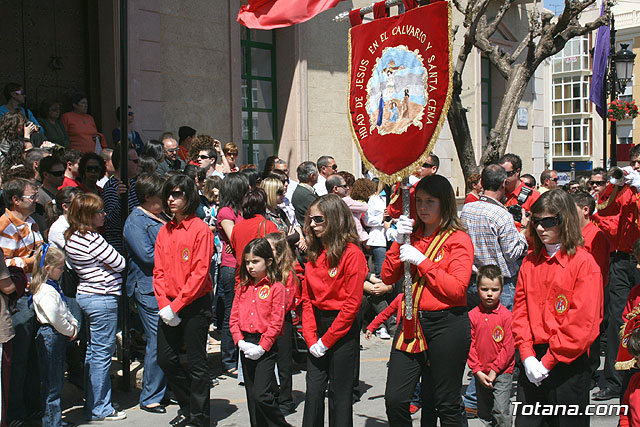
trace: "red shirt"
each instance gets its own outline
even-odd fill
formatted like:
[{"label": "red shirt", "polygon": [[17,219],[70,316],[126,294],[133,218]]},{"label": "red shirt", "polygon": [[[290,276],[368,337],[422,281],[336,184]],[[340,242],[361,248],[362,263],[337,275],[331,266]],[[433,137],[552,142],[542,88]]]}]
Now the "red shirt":
[{"label": "red shirt", "polygon": [[269,220],[266,220],[263,216],[258,214],[251,218],[239,222],[234,225],[230,241],[231,245],[234,250],[235,256],[239,266],[242,262],[242,254],[247,244],[252,240],[259,237],[263,237],[267,234],[274,232],[279,232],[275,224]]},{"label": "red shirt", "polygon": [[624,414],[624,410],[621,411],[620,420],[620,427],[640,427],[640,373],[636,373],[631,378],[621,403],[624,405],[628,405],[628,411],[626,415]]},{"label": "red shirt", "polygon": [[69,177],[65,176],[64,177],[62,185],[57,189],[59,190],[65,187],[76,187],[80,186],[80,184],[77,180],[72,178],[67,178]]},{"label": "red shirt", "polygon": [[294,311],[300,303],[301,299],[301,287],[300,282],[295,272],[291,270],[287,278],[285,289],[285,306],[286,312]]},{"label": "red shirt", "polygon": [[478,196],[477,196],[473,193],[469,193],[466,197],[464,202],[465,204],[474,202],[479,200]]},{"label": "red shirt", "polygon": [[404,297],[404,293],[400,293],[402,294],[397,295],[390,305],[377,315],[373,321],[365,328],[372,332],[376,331],[382,324],[390,318],[393,314],[397,312],[397,319],[401,319],[402,315],[401,311],[402,309],[402,301]]},{"label": "red shirt", "polygon": [[640,204],[640,195],[633,189],[628,186],[626,186],[619,190],[620,195],[619,199],[620,207],[620,214],[617,235],[617,250],[626,253],[632,253],[633,244],[640,236],[640,228],[638,224],[638,207]]},{"label": "red shirt", "polygon": [[600,269],[591,255],[583,247],[578,247],[574,256],[570,258],[563,249],[550,259],[544,247],[538,255],[532,252],[524,259],[519,274],[515,295],[513,311],[513,332],[515,339],[515,346],[519,349],[522,360],[535,355],[533,346],[537,344],[549,344],[549,348],[541,360],[544,366],[550,370],[559,362],[570,363],[586,352],[599,334],[603,313],[603,289]]},{"label": "red shirt", "polygon": [[188,149],[181,145],[179,145],[177,154],[179,158],[186,162],[187,162],[188,154]]},{"label": "red shirt", "polygon": [[512,313],[500,303],[495,309],[489,310],[481,305],[477,306],[468,313],[471,326],[471,344],[468,359],[468,365],[474,374],[480,371],[487,374],[492,370],[498,374],[513,372],[515,351],[512,329]]},{"label": "red shirt", "polygon": [[606,233],[610,243],[610,250],[615,251],[617,247],[617,236],[620,213],[620,198],[623,193],[622,188],[609,183],[608,183],[603,194],[598,195],[597,203],[602,204],[607,201],[615,188],[618,187],[618,192],[615,197],[605,208],[599,209],[592,217],[597,226]]},{"label": "red shirt", "polygon": [[603,278],[603,285],[607,287],[609,278],[609,267],[610,251],[609,240],[606,234],[590,221],[588,224],[583,227],[582,234],[585,242],[584,246],[587,251],[591,253],[599,267]]},{"label": "red shirt", "polygon": [[214,236],[208,225],[195,216],[190,216],[178,224],[173,220],[162,226],[156,239],[153,278],[154,291],[158,302],[159,310],[169,305],[176,314],[184,307],[190,304],[195,300],[213,291],[212,283],[209,270],[211,258],[214,252]]},{"label": "red shirt", "polygon": [[[519,184],[512,193],[506,191],[506,198],[505,207],[507,207],[518,204],[518,197],[521,191],[525,185],[521,180]],[[540,193],[532,189],[532,193],[528,197],[525,203],[522,204],[522,206],[526,212],[530,212],[531,207],[537,200],[540,196]],[[520,231],[522,225],[518,222],[515,222],[516,226]]]},{"label": "red shirt", "polygon": [[[401,185],[397,185],[396,190],[392,196],[387,211],[388,215],[393,218],[399,218],[403,213],[403,209],[402,192]],[[412,185],[409,190],[410,196],[410,217],[416,219],[415,202],[415,189],[419,181]]]},{"label": "red shirt", "polygon": [[[426,288],[423,292],[419,304],[419,310],[430,311],[441,310],[466,305],[466,294],[472,271],[474,248],[470,237],[464,232],[459,230],[452,233],[442,246],[439,252],[434,259],[442,258],[438,261],[424,260],[417,268],[421,277],[426,277]],[[404,263],[400,261],[399,254],[400,245],[395,241],[387,253],[382,267],[381,278],[385,284],[393,284],[403,277],[404,271]],[[431,236],[422,237],[422,227],[411,235],[411,244],[422,253],[426,252],[429,245],[440,230],[436,230]],[[416,266],[411,265],[412,277],[416,270]]]},{"label": "red shirt", "polygon": [[[354,243],[348,243],[337,267],[330,267],[325,250],[321,253],[315,263],[310,261],[306,263],[305,276],[302,286],[302,301],[303,309],[302,318],[304,339],[309,347],[314,344],[321,338],[324,345],[329,349],[350,330],[362,303],[364,282],[369,270],[364,254]],[[340,311],[329,328],[322,337],[317,337],[317,327],[314,309],[326,311]]]},{"label": "red shirt", "polygon": [[245,337],[242,333],[262,333],[259,344],[264,350],[269,351],[278,337],[282,334],[285,314],[285,303],[286,293],[284,285],[279,282],[271,283],[266,276],[256,284],[251,282],[236,289],[229,322],[230,331],[236,344]]},{"label": "red shirt", "polygon": [[622,316],[623,323],[627,323],[626,315],[634,309],[640,302],[640,285],[635,285],[631,290],[628,296],[626,305],[623,311]]}]

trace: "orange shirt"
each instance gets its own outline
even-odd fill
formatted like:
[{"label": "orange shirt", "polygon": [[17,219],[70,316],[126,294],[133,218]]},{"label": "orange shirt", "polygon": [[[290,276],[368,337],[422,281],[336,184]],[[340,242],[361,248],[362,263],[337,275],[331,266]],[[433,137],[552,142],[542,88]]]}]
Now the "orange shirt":
[{"label": "orange shirt", "polygon": [[176,314],[195,300],[213,291],[213,287],[209,270],[212,256],[214,252],[214,236],[208,225],[194,215],[187,218],[178,224],[173,220],[162,226],[156,239],[153,278],[154,291],[158,302],[159,310],[169,305]]},{"label": "orange shirt", "polygon": [[515,339],[515,347],[520,351],[521,359],[536,355],[533,346],[539,344],[548,344],[549,348],[541,360],[544,366],[550,370],[559,362],[569,364],[586,352],[599,334],[603,313],[603,289],[600,269],[591,255],[583,247],[578,247],[574,256],[570,258],[563,249],[550,259],[544,247],[538,255],[531,251],[523,261],[518,278],[513,309],[513,332]]},{"label": "orange shirt", "polygon": [[72,112],[66,112],[61,117],[61,121],[69,137],[70,143],[70,149],[75,149],[84,153],[95,152],[95,142],[93,138],[97,135],[100,136],[100,140],[102,148],[107,148],[105,136],[98,132],[96,125],[92,116],[88,114],[83,114]]},{"label": "orange shirt", "polygon": [[[420,276],[426,278],[426,288],[423,292],[419,304],[419,310],[428,311],[434,311],[467,305],[466,294],[472,271],[474,250],[471,238],[464,232],[459,230],[452,233],[445,242],[433,261],[426,259],[418,266],[411,266],[413,276],[418,269]],[[399,257],[399,244],[395,241],[387,253],[382,267],[381,278],[385,284],[394,284],[404,275],[404,264]],[[411,244],[422,253],[426,252],[429,245],[440,230],[436,230],[431,236],[422,237],[422,227],[411,235]]]},{"label": "orange shirt", "polygon": [[[330,348],[350,330],[362,303],[364,282],[368,272],[368,266],[362,250],[353,243],[348,243],[337,267],[330,267],[325,250],[321,253],[315,263],[310,261],[306,263],[305,276],[302,286],[302,298],[303,312],[302,317],[304,338],[308,346],[314,345],[320,337],[324,346]],[[317,326],[314,309],[325,311],[340,311],[328,330],[321,337],[317,336]]]}]

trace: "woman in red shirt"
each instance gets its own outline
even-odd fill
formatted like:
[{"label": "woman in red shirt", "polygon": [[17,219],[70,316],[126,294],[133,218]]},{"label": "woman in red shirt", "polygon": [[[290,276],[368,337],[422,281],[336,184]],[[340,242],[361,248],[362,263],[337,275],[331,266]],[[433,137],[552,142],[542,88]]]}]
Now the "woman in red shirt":
[{"label": "woman in red shirt", "polygon": [[[413,315],[411,321],[403,317],[397,331],[390,357],[385,396],[386,412],[391,426],[412,426],[409,406],[417,381],[422,377],[422,398],[424,405],[422,411],[422,425],[435,425],[438,417],[442,426],[459,426],[462,422],[462,402],[460,392],[463,374],[470,346],[470,325],[466,304],[466,293],[472,272],[473,258],[473,246],[457,215],[455,194],[448,180],[440,175],[433,175],[422,178],[415,188],[416,221],[403,215],[397,222],[399,236],[387,253],[381,275],[384,283],[393,284],[403,276],[405,262],[412,264],[413,290]],[[408,234],[410,244],[399,244]]]},{"label": "woman in red shirt", "polygon": [[288,426],[280,409],[276,398],[277,386],[273,373],[277,357],[278,348],[276,341],[281,334],[284,322],[286,290],[281,282],[282,276],[269,243],[265,238],[257,238],[248,243],[243,252],[239,269],[240,283],[236,290],[230,321],[230,328],[234,341],[241,351],[242,365],[251,426]]},{"label": "woman in red shirt", "polygon": [[[210,408],[209,403],[210,381],[206,349],[209,327],[212,320],[212,284],[209,268],[214,249],[214,237],[208,225],[194,215],[200,203],[195,181],[185,175],[174,175],[167,180],[163,188],[164,208],[174,214],[174,218],[160,229],[156,239],[153,278],[154,291],[157,299],[160,317],[157,336],[158,363],[166,375],[168,383],[181,409],[178,416],[171,421],[171,425],[190,425],[202,427],[210,425]],[[180,362],[180,354],[185,347],[188,363],[188,372]]]},{"label": "woman in red shirt", "polygon": [[564,415],[560,412],[550,419],[538,414],[525,416],[523,405],[575,405],[582,414],[589,403],[589,391],[591,372],[589,364],[588,349],[599,334],[603,308],[603,294],[602,277],[598,266],[592,256],[582,247],[583,242],[576,205],[567,193],[559,189],[545,192],[531,207],[532,218],[529,227],[530,238],[533,242],[533,250],[523,261],[518,278],[513,309],[513,331],[516,348],[519,352],[523,363],[518,381],[517,402],[514,411],[516,425],[542,425],[546,423],[557,425],[589,425],[589,415]]},{"label": "woman in red shirt", "polygon": [[324,426],[324,404],[327,382],[329,389],[329,426],[349,426],[353,424],[352,403],[352,389],[355,366],[359,350],[359,329],[355,321],[362,302],[364,281],[368,271],[367,263],[363,253],[357,245],[359,241],[353,217],[346,204],[337,195],[331,194],[320,197],[311,203],[306,215],[305,228],[308,238],[308,257],[302,291],[303,315],[303,336],[309,348],[306,380],[307,386],[302,426]]}]

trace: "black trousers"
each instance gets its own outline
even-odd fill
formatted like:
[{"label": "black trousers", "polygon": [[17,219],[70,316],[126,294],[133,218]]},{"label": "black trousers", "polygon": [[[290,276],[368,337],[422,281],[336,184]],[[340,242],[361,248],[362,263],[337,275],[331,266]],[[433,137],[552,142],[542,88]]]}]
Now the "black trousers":
[{"label": "black trousers", "polygon": [[[584,413],[585,408],[589,403],[589,395],[591,372],[588,354],[584,354],[570,364],[558,363],[550,372],[548,377],[543,381],[539,387],[529,381],[525,373],[524,368],[521,364],[517,387],[517,401],[522,403],[518,406],[514,406],[515,426],[520,427],[548,426],[555,427],[570,427],[589,426],[590,419],[588,415],[575,416],[559,413],[555,416],[533,415],[521,415],[529,413],[521,405],[571,405],[578,405],[580,413]],[[534,349],[539,360],[548,350],[548,345],[535,345]]]},{"label": "black trousers", "polygon": [[[359,350],[358,343],[359,331],[356,321],[350,330],[321,358],[316,358],[309,353],[307,361],[306,393],[302,427],[323,427],[325,407],[324,403],[326,390],[328,385],[329,411],[329,426],[349,427],[353,425],[352,405],[352,392],[356,358]],[[338,311],[316,311],[316,320],[319,338],[328,330],[337,315]]]},{"label": "black trousers", "polygon": [[291,313],[286,313],[284,321],[284,334],[276,339],[276,343],[278,349],[276,359],[280,384],[278,396],[278,401],[279,405],[294,409],[292,390],[293,360],[293,327]]},{"label": "black trousers", "polygon": [[637,263],[635,259],[631,260],[627,254],[613,255],[610,267],[609,296],[607,327],[606,335],[607,339],[605,354],[604,377],[604,386],[609,388],[616,392],[620,392],[622,382],[622,378],[619,372],[615,370],[615,363],[617,356],[619,345],[619,333],[622,322],[622,313],[626,304],[629,293],[634,286],[640,282],[640,274],[636,268]]},{"label": "black trousers", "polygon": [[[435,312],[420,312],[420,322],[427,342],[428,350],[422,353],[406,353],[395,349],[395,343],[391,352],[385,394],[385,402],[388,421],[390,426],[412,426],[409,408],[411,399],[420,376],[424,377],[421,393],[425,408],[434,407],[435,411],[422,411],[421,426],[435,426],[439,417],[441,426],[459,427],[462,423],[462,402],[461,393],[462,379],[471,341],[469,317],[466,307],[457,307],[452,309]],[[398,338],[400,326],[394,341]]]},{"label": "black trousers", "polygon": [[[182,309],[178,314],[182,320],[178,326],[172,327],[166,325],[160,318],[159,323],[157,340],[158,350],[158,364],[163,370],[167,378],[169,387],[173,393],[184,415],[190,420],[188,424],[200,427],[208,427],[210,423],[210,377],[208,368],[206,347],[209,327],[212,319],[211,306],[211,295],[205,295]],[[180,363],[179,357],[183,344],[186,350],[186,356],[189,372]]]},{"label": "black trousers", "polygon": [[[274,371],[278,350],[277,343],[274,343],[273,347],[261,357],[257,360],[253,360],[246,358],[243,352],[240,352],[241,356],[243,373],[251,426],[256,427],[288,426],[279,408],[277,397],[277,384]],[[244,332],[244,341],[258,345],[261,337],[261,334],[252,334]]]}]

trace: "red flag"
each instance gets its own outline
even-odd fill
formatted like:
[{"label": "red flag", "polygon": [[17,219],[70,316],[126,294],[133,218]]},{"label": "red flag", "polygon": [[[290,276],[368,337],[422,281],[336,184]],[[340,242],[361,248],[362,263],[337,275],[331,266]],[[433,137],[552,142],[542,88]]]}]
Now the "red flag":
[{"label": "red flag", "polygon": [[241,24],[249,28],[268,30],[271,29],[285,27],[300,23],[305,22],[320,13],[334,7],[343,0],[249,0],[249,4],[241,7],[237,20]]}]

